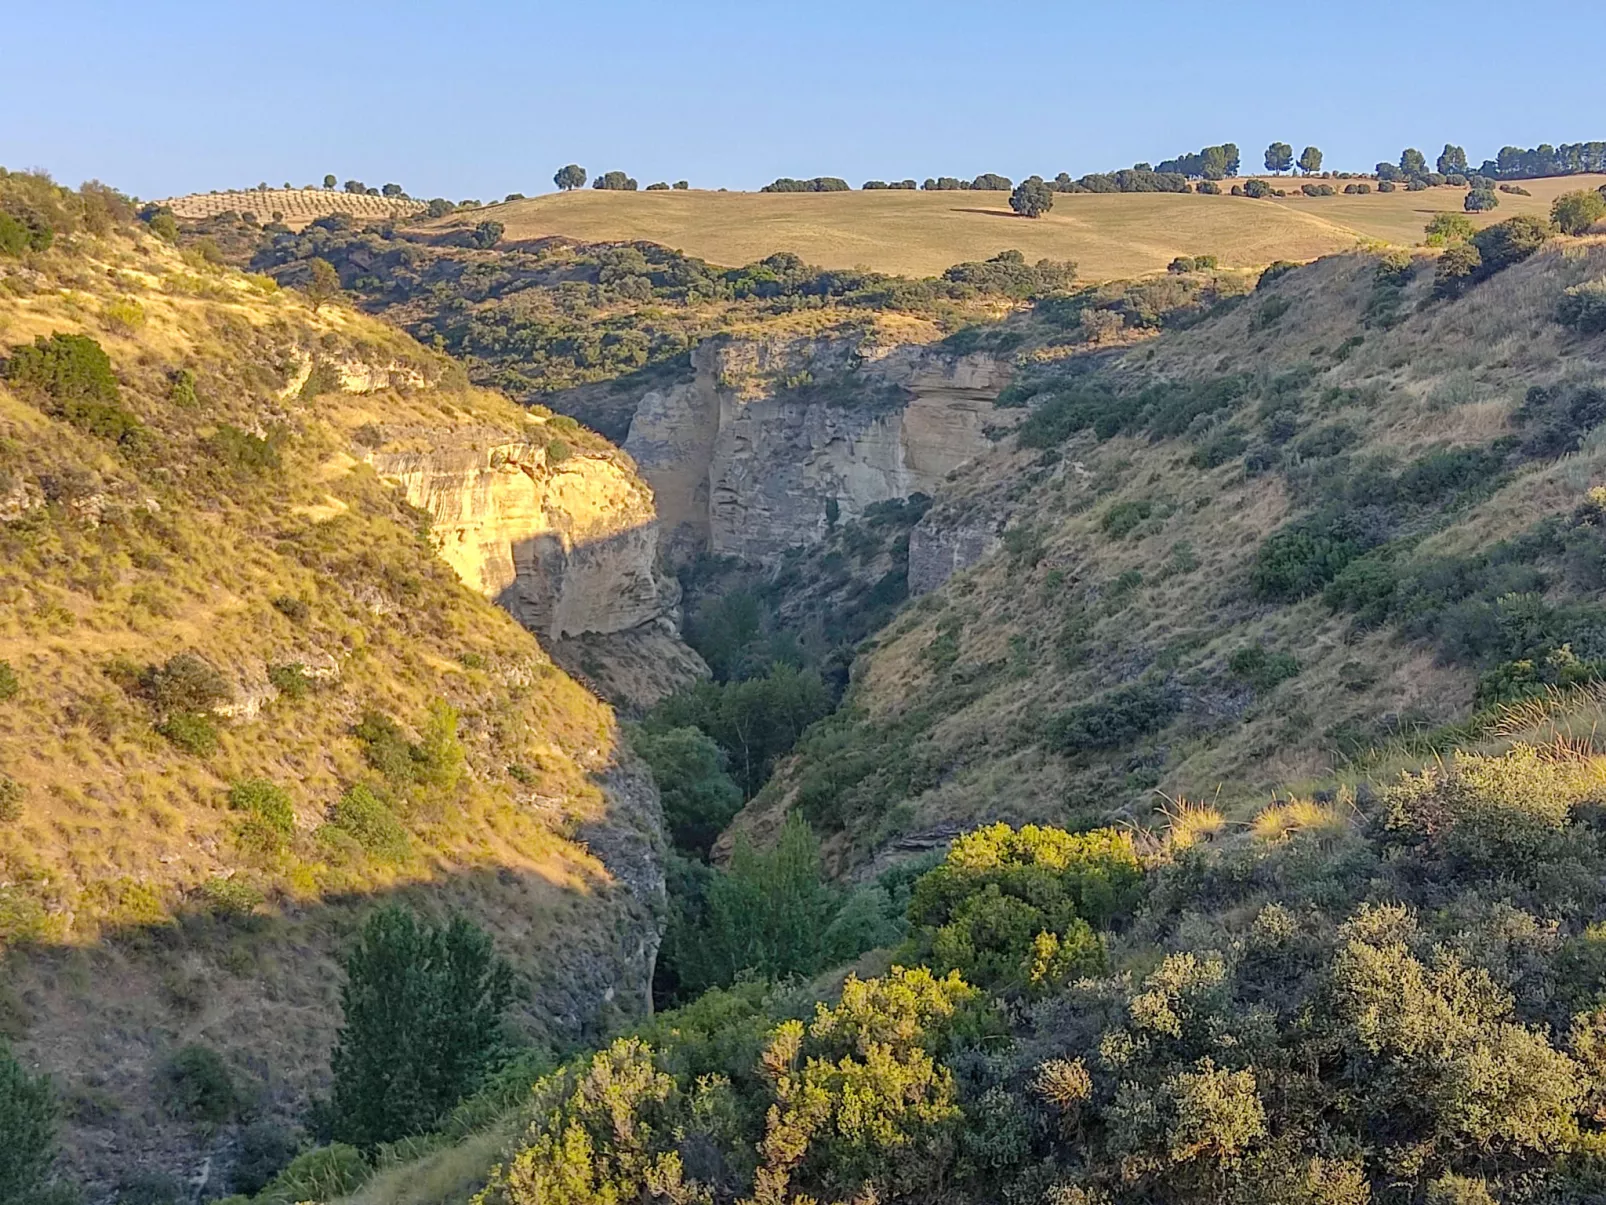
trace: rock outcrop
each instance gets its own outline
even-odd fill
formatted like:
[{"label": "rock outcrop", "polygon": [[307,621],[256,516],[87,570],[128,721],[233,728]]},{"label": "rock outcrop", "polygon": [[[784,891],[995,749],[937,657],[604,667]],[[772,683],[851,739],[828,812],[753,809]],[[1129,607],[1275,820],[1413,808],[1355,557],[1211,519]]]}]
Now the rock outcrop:
[{"label": "rock outcrop", "polygon": [[995,409],[994,400],[1010,374],[1008,364],[985,352],[962,356],[920,344],[880,345],[868,337],[782,340],[714,339],[693,350],[693,379],[642,396],[624,446],[656,492],[672,561],[702,552],[765,562],[792,546],[816,542],[838,521],[855,518],[873,503],[935,491],[948,473],[990,448],[989,427],[1009,427],[1021,412]]},{"label": "rock outcrop", "polygon": [[911,529],[909,540],[908,587],[911,596],[921,595],[936,589],[954,574],[970,567],[999,547],[1002,542],[994,523],[986,521],[964,522],[946,526],[935,516],[929,514]]},{"label": "rock outcrop", "polygon": [[481,441],[461,438],[417,452],[370,452],[367,457],[379,473],[402,487],[409,502],[433,515],[433,534],[442,556],[468,585],[497,600],[528,629],[552,638],[626,631],[665,617],[674,603],[656,574],[658,525],[651,492],[620,458],[584,452],[550,464],[545,444],[510,441],[502,434]]}]

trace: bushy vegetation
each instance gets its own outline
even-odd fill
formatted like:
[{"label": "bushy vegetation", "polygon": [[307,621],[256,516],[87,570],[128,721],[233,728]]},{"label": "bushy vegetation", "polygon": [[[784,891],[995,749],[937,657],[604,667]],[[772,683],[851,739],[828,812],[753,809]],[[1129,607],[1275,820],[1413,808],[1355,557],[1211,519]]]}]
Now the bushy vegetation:
[{"label": "bushy vegetation", "polygon": [[422,922],[409,910],[388,906],[371,914],[349,955],[341,997],[344,1021],[332,1058],[333,1090],[328,1110],[334,1139],[364,1149],[430,1128],[480,1084],[502,1044],[501,1022],[512,993],[512,971],[496,954],[486,933],[459,916],[438,927]]},{"label": "bushy vegetation", "polygon": [[4,1042],[0,1040],[0,1131],[5,1140],[0,1143],[0,1201],[24,1203],[47,1200],[47,1180],[56,1156],[55,1128],[58,1109],[49,1082],[45,1077],[30,1075],[17,1061]]},{"label": "bushy vegetation", "polygon": [[172,1115],[190,1123],[205,1126],[217,1126],[231,1120],[240,1103],[232,1074],[218,1052],[204,1045],[192,1044],[183,1047],[173,1054],[163,1069],[163,1093],[166,1106]]},{"label": "bushy vegetation", "polygon": [[137,439],[142,429],[139,419],[122,405],[119,386],[108,356],[96,341],[84,335],[58,334],[37,337],[32,345],[14,348],[5,363],[5,377],[12,385],[40,398],[50,413],[89,433],[114,442],[129,443]]}]

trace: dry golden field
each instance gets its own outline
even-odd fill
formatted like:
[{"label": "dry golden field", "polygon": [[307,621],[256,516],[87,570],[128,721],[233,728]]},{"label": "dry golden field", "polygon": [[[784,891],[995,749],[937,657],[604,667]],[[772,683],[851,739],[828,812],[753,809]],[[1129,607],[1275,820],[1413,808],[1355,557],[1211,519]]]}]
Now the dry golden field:
[{"label": "dry golden field", "polygon": [[[1057,196],[1054,211],[1038,221],[1014,216],[1003,193],[883,191],[809,194],[686,191],[616,192],[586,189],[501,204],[442,218],[429,226],[449,228],[491,219],[504,223],[510,241],[560,235],[588,241],[643,240],[661,243],[720,265],[741,265],[785,249],[825,267],[860,267],[913,276],[936,274],[955,262],[982,259],[1013,247],[1030,258],[1074,259],[1086,281],[1117,279],[1162,269],[1177,255],[1216,254],[1225,267],[1255,267],[1277,259],[1307,260],[1373,240],[1407,244],[1421,241],[1423,226],[1436,211],[1461,211],[1464,189],[1445,187],[1419,192],[1258,201],[1236,197],[1169,194],[1081,194]],[[1602,184],[1606,177],[1577,176],[1524,182],[1532,197],[1501,195],[1501,208],[1479,220],[1491,221],[1521,213],[1543,213],[1558,193]],[[1298,188],[1299,178],[1282,177],[1275,186]]]}]

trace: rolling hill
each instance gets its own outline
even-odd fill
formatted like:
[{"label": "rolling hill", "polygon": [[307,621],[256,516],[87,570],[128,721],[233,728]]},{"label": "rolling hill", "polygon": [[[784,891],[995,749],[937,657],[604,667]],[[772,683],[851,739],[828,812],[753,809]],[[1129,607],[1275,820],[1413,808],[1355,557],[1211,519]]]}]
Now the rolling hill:
[{"label": "rolling hill", "polygon": [[[505,240],[517,241],[558,235],[587,242],[646,240],[725,266],[751,263],[780,250],[792,251],[809,263],[832,268],[860,267],[909,276],[936,275],[955,263],[987,259],[1005,249],[1018,249],[1028,257],[1075,260],[1083,280],[1105,281],[1161,270],[1178,255],[1215,254],[1224,266],[1257,267],[1279,259],[1305,261],[1371,240],[1407,244],[1420,241],[1423,226],[1435,211],[1461,211],[1464,190],[1444,187],[1420,192],[1267,200],[1188,194],[1078,194],[1057,196],[1054,210],[1041,220],[1020,219],[1009,210],[1006,194],[981,192],[858,191],[833,193],[757,193],[686,191],[625,192],[584,189],[485,207],[422,224],[425,230],[452,230],[491,219],[503,223]],[[1599,186],[1606,178],[1577,176],[1524,182],[1532,197],[1501,195],[1501,209],[1478,220],[1486,222],[1522,213],[1546,214],[1552,197],[1567,190]],[[1285,177],[1273,183],[1286,189],[1298,182]]]}]

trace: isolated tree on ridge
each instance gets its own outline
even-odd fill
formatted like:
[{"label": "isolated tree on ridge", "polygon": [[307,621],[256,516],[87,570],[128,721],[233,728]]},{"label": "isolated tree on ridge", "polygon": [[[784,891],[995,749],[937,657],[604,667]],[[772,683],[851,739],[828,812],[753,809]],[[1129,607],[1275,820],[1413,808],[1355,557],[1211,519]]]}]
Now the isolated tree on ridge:
[{"label": "isolated tree on ridge", "polygon": [[333,174],[328,174],[324,177],[323,184],[324,189],[329,190],[333,190],[337,184],[337,177]]},{"label": "isolated tree on ridge", "polygon": [[1033,176],[1014,188],[1010,195],[1009,202],[1012,210],[1017,214],[1031,218],[1038,218],[1052,209],[1054,198],[1053,189],[1039,177]]},{"label": "isolated tree on ridge", "polygon": [[1282,142],[1273,142],[1267,147],[1264,157],[1264,163],[1266,170],[1274,174],[1280,174],[1290,169],[1293,163],[1293,151],[1289,144]]},{"label": "isolated tree on ridge", "polygon": [[559,169],[553,178],[555,185],[561,190],[567,191],[582,187],[587,181],[587,171],[577,164],[569,164]]},{"label": "isolated tree on ridge", "polygon": [[1300,155],[1298,165],[1301,171],[1308,175],[1314,174],[1320,171],[1323,160],[1323,155],[1320,149],[1314,146],[1307,146]]},{"label": "isolated tree on ridge", "polygon": [[320,310],[323,305],[333,300],[340,292],[340,280],[336,269],[326,259],[314,258],[309,262],[310,278],[303,291],[315,314]]},{"label": "isolated tree on ridge", "polygon": [[1408,178],[1421,176],[1427,174],[1427,166],[1425,158],[1422,152],[1414,148],[1408,148],[1402,152],[1399,163],[1400,170]]},{"label": "isolated tree on ridge", "polygon": [[1454,174],[1467,175],[1469,170],[1465,150],[1461,147],[1446,143],[1436,162],[1436,169],[1440,174],[1449,175]]}]

